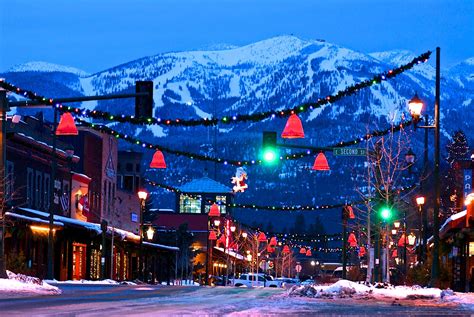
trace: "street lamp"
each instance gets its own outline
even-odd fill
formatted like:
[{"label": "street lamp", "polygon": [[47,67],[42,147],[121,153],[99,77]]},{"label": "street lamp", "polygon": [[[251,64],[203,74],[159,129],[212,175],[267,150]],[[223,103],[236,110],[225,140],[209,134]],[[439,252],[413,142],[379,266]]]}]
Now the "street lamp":
[{"label": "street lamp", "polygon": [[154,235],[155,231],[151,225],[146,232],[147,236],[147,239],[151,241],[152,240],[153,240]]},{"label": "street lamp", "polygon": [[[435,189],[434,192],[435,196],[433,216],[433,257],[431,273],[431,280],[430,282],[431,286],[437,286],[439,281],[439,231],[440,225],[439,221],[440,203],[441,200],[440,195],[440,117],[440,48],[436,47],[436,66],[435,89],[434,120],[434,125],[430,126],[426,125],[421,127],[427,129],[432,128],[435,130],[434,137],[434,169],[433,173]],[[415,95],[409,102],[409,108],[415,123],[419,120],[423,106],[423,102]],[[427,138],[425,132],[425,142]]]},{"label": "street lamp", "polygon": [[145,190],[139,190],[137,194],[140,201],[140,225],[139,229],[140,243],[140,264],[139,268],[140,276],[141,281],[144,281],[144,271],[145,267],[143,261],[143,224],[144,222],[143,215],[145,207],[145,202],[147,198],[148,194]]},{"label": "street lamp", "polygon": [[426,229],[424,226],[423,221],[423,207],[425,203],[425,197],[423,196],[419,196],[417,197],[416,198],[416,202],[418,206],[419,210],[419,216],[420,222],[419,220],[420,225],[419,238],[419,242],[420,247],[419,249],[420,259],[422,262],[424,258],[425,248],[425,242],[423,241],[424,233]]},{"label": "street lamp", "polygon": [[215,219],[213,222],[215,227],[218,227],[220,224],[220,220],[219,219]]}]

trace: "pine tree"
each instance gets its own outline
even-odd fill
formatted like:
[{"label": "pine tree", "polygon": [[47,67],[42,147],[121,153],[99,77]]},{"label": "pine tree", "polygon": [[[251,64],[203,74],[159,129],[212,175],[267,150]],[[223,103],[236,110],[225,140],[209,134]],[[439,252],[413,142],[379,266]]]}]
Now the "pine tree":
[{"label": "pine tree", "polygon": [[448,154],[447,160],[451,167],[455,161],[466,158],[469,151],[469,148],[466,136],[462,130],[457,130],[454,134],[452,138],[452,142],[446,146]]},{"label": "pine tree", "polygon": [[458,204],[455,198],[462,194],[462,179],[454,165],[455,162],[466,158],[469,151],[467,139],[463,131],[459,130],[454,132],[451,143],[449,143],[446,147],[449,156],[446,159],[450,166],[443,179],[443,184],[442,203],[445,208],[444,218],[448,217],[452,214],[456,212],[455,208]]}]

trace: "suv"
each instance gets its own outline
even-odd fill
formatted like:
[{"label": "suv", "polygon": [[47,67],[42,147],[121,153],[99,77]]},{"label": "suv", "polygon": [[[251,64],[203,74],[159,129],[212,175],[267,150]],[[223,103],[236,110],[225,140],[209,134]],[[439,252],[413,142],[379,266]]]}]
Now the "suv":
[{"label": "suv", "polygon": [[233,279],[233,285],[238,287],[241,286],[254,287],[252,286],[271,287],[277,288],[278,287],[282,287],[282,282],[273,280],[273,277],[269,275],[258,273],[259,274],[249,273],[247,274],[241,274],[239,278],[235,279]]}]

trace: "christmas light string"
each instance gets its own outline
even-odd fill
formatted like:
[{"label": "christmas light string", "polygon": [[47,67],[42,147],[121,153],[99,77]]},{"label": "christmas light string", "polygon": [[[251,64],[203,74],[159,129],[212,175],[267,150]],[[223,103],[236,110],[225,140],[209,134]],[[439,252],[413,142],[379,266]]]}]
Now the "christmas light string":
[{"label": "christmas light string", "polygon": [[[244,209],[263,210],[286,211],[308,211],[323,210],[330,209],[341,208],[345,206],[352,206],[363,205],[373,200],[373,198],[368,198],[368,199],[350,202],[341,203],[329,205],[305,206],[265,206],[253,204],[227,203],[225,205],[227,207],[239,208]],[[183,193],[179,188],[159,183],[148,179],[144,179],[145,182],[150,185],[155,187],[159,187],[167,190],[171,192],[178,193],[192,199],[197,199],[201,198],[200,195],[194,195],[187,193]],[[413,185],[405,186],[401,187],[396,190],[397,194],[407,191],[411,190],[417,186],[417,184],[411,184]],[[217,202],[213,200],[207,199],[206,202],[210,204],[215,203],[219,205],[224,205],[220,202]]]},{"label": "christmas light string", "polygon": [[[412,68],[416,65],[427,62],[431,55],[431,51],[427,51],[406,64],[382,73],[375,75],[370,79],[358,83],[350,86],[334,94],[319,99],[315,102],[304,103],[294,107],[281,110],[273,110],[251,114],[236,114],[232,116],[225,116],[221,118],[181,119],[141,118],[137,118],[132,115],[120,115],[102,111],[73,107],[55,103],[53,98],[49,98],[39,95],[34,92],[23,89],[5,81],[0,81],[0,87],[16,93],[32,100],[41,102],[47,105],[53,105],[57,107],[60,112],[71,112],[79,116],[117,122],[144,125],[186,126],[197,126],[202,125],[207,126],[219,123],[226,124],[249,121],[261,121],[265,119],[278,117],[280,118],[287,117],[295,113],[302,113],[319,108],[327,104],[333,103],[345,97],[350,96],[356,93],[360,90],[382,82],[395,77]],[[26,107],[29,101],[25,101]]]},{"label": "christmas light string", "polygon": [[[242,160],[240,161],[216,157],[172,149],[161,145],[149,143],[124,133],[119,132],[105,125],[101,124],[90,123],[82,119],[76,118],[79,124],[83,126],[89,127],[97,131],[112,135],[119,139],[123,140],[146,149],[151,149],[158,150],[179,156],[184,156],[189,158],[220,163],[226,165],[243,166],[266,164],[263,160],[258,159],[250,160]],[[413,121],[409,120],[400,123],[393,127],[390,127],[384,130],[378,130],[368,133],[361,137],[348,141],[342,141],[325,147],[327,148],[340,148],[358,144],[374,137],[378,137],[397,132],[411,125]],[[287,160],[294,160],[318,154],[321,150],[307,150],[307,151],[295,153],[290,155],[280,156],[280,161]]]}]

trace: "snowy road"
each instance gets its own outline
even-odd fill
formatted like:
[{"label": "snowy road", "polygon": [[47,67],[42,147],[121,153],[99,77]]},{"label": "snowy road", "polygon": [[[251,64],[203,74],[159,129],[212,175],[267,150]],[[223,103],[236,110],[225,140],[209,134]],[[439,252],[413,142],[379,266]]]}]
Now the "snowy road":
[{"label": "snowy road", "polygon": [[452,302],[412,300],[381,300],[369,299],[365,300],[343,299],[318,299],[298,297],[288,297],[285,290],[277,289],[252,289],[225,287],[208,288],[203,287],[141,286],[70,285],[59,285],[64,294],[53,296],[42,296],[23,298],[3,298],[0,293],[0,316],[76,316],[108,316],[181,315],[226,315],[230,316],[270,314],[313,315],[330,314],[334,315],[353,314],[360,314],[423,315],[427,316],[440,315],[460,316],[473,315],[474,311],[465,306]]}]

